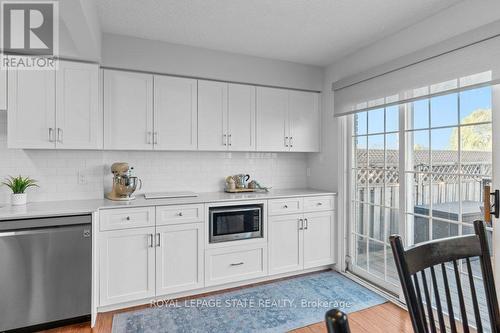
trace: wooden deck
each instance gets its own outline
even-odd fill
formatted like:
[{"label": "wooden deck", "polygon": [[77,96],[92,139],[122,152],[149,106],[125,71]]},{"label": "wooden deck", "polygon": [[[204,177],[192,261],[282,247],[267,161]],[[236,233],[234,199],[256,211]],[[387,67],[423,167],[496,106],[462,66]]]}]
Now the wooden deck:
[{"label": "wooden deck", "polygon": [[[407,312],[394,304],[388,302],[383,304],[349,314],[349,321],[352,333],[408,333],[412,332],[411,322]],[[100,314],[97,320],[96,327],[91,329],[89,323],[78,324],[45,331],[43,332],[50,333],[106,333],[111,332],[113,314],[120,312],[119,311]],[[294,333],[326,333],[325,323],[321,322],[292,331]],[[127,309],[124,311],[129,311],[132,309]]]}]

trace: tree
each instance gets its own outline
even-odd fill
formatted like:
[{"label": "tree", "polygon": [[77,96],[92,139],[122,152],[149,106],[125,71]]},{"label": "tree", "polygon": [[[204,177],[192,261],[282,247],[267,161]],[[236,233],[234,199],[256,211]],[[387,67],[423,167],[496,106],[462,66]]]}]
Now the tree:
[{"label": "tree", "polygon": [[[465,126],[461,127],[461,149],[467,151],[467,150],[474,151],[492,151],[492,133],[491,124],[481,124],[479,125]],[[491,109],[478,109],[462,119],[461,124],[470,124],[486,122],[491,122]],[[449,144],[451,150],[457,150],[459,145],[458,136],[458,128],[454,128],[450,137]]]}]

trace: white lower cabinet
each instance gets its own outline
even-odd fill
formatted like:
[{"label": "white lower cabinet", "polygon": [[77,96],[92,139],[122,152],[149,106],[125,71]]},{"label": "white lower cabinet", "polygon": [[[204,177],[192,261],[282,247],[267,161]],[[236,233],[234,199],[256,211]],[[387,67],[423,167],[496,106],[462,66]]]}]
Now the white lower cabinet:
[{"label": "white lower cabinet", "polygon": [[99,246],[100,255],[99,257],[100,263],[99,267],[100,275],[100,305],[102,306],[131,301],[155,296],[155,250],[153,240],[155,231],[154,227],[109,231],[100,233]]},{"label": "white lower cabinet", "polygon": [[300,229],[299,222],[302,217],[302,214],[294,214],[290,215],[273,216],[268,219],[269,241],[269,260],[270,274],[276,274],[299,270],[303,268],[303,233]]},{"label": "white lower cabinet", "polygon": [[310,213],[269,216],[269,270],[270,274],[274,274],[290,272],[322,266],[329,265],[334,263],[334,228],[335,226],[334,211],[319,211]]},{"label": "white lower cabinet", "polygon": [[156,232],[156,295],[161,295],[201,288],[204,286],[203,272],[203,223],[194,223],[190,224],[168,225],[157,227]]},{"label": "white lower cabinet", "polygon": [[205,285],[209,286],[235,282],[266,276],[268,272],[267,265],[267,247],[264,244],[260,245],[249,245],[225,247],[207,250],[205,252]]},{"label": "white lower cabinet", "polygon": [[303,247],[303,261],[305,269],[325,265],[332,264],[334,261],[334,244],[333,240],[334,216],[334,211],[325,211],[323,212],[308,213],[304,214]]}]

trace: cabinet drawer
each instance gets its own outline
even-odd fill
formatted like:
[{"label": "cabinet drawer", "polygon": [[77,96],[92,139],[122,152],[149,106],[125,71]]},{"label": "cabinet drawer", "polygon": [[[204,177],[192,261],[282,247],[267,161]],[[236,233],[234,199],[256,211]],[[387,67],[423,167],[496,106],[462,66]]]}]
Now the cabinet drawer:
[{"label": "cabinet drawer", "polygon": [[205,251],[205,282],[206,286],[214,285],[233,282],[260,277],[267,275],[267,248],[264,246],[240,246],[236,247],[227,247]]},{"label": "cabinet drawer", "polygon": [[318,211],[333,210],[335,209],[334,202],[334,197],[332,196],[317,196],[313,197],[305,197],[304,200],[304,211],[308,212],[311,211]]},{"label": "cabinet drawer", "polygon": [[268,215],[278,215],[287,214],[298,213],[302,212],[303,202],[303,198],[289,198],[285,199],[276,199],[268,201]]},{"label": "cabinet drawer", "polygon": [[199,222],[203,221],[203,204],[197,205],[185,205],[163,206],[158,206],[156,209],[156,217],[157,225],[176,224],[186,223]]},{"label": "cabinet drawer", "polygon": [[142,208],[132,208],[118,209],[100,210],[100,231],[133,228],[151,226],[155,226],[155,207],[146,207]]}]

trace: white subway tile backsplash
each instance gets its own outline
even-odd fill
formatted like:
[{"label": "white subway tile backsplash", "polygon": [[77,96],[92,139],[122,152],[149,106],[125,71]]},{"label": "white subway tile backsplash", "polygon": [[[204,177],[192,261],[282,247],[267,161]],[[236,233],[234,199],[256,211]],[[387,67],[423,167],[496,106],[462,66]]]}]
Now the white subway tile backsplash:
[{"label": "white subway tile backsplash", "polygon": [[[143,189],[138,192],[189,190],[201,192],[219,191],[223,189],[225,175],[241,173],[249,174],[263,185],[279,188],[307,188],[307,179],[306,175],[307,161],[306,154],[298,153],[225,152],[182,152],[106,151],[29,150],[7,149],[7,117],[5,112],[0,112],[0,178],[2,179],[9,175],[20,175],[29,176],[38,180],[40,188],[29,190],[29,201],[42,201],[101,198],[111,185],[110,165],[115,162],[125,161],[135,168],[134,173],[143,180]],[[10,196],[9,188],[0,185],[0,203],[9,202]],[[80,184],[78,175],[83,175],[86,180],[84,184]]]}]

